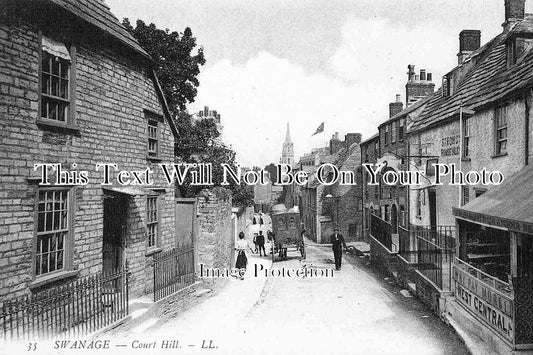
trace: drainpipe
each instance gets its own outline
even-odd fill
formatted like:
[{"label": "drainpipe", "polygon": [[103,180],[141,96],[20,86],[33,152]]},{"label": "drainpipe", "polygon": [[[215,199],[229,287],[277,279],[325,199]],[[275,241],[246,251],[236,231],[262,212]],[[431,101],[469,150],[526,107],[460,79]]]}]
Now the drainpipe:
[{"label": "drainpipe", "polygon": [[530,93],[526,93],[525,98],[525,151],[525,160],[524,162],[526,166],[529,164],[529,146],[530,124],[530,105],[529,101],[531,97],[531,91],[528,92]]},{"label": "drainpipe", "polygon": [[[461,104],[460,109],[459,115],[460,121],[460,139],[459,164],[459,171],[462,171],[462,167],[463,147],[463,107]],[[458,207],[461,207],[462,195],[462,185],[459,185],[459,200]]]}]

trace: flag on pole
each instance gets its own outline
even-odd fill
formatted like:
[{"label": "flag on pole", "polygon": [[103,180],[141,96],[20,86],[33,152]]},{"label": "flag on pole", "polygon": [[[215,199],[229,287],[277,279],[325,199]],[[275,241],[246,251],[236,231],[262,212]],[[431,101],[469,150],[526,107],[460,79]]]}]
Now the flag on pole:
[{"label": "flag on pole", "polygon": [[315,132],[312,136],[316,135],[317,134],[322,133],[324,130],[324,122],[322,122],[318,127]]}]

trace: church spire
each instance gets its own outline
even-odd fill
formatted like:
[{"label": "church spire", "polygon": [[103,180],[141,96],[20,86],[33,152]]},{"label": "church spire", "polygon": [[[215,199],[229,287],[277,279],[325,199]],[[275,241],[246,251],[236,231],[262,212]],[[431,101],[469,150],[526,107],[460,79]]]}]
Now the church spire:
[{"label": "church spire", "polygon": [[289,127],[289,123],[287,123],[287,127],[286,134],[285,143],[291,143],[291,140]]},{"label": "church spire", "polygon": [[285,142],[283,144],[282,155],[280,161],[281,163],[288,164],[291,166],[295,165],[294,164],[294,147],[290,136],[289,123],[287,123],[287,126]]}]

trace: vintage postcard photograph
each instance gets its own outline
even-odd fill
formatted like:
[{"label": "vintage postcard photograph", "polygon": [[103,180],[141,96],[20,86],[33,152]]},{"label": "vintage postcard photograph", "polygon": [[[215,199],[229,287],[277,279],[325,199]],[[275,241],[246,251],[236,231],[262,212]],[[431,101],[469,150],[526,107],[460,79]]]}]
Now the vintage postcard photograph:
[{"label": "vintage postcard photograph", "polygon": [[533,354],[533,0],[0,0],[0,354],[203,354],[389,354],[454,355]]}]

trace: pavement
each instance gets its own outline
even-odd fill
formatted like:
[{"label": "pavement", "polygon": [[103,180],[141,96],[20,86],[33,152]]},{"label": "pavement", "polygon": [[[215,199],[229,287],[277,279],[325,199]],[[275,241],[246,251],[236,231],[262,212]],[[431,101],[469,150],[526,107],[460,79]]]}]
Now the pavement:
[{"label": "pavement", "polygon": [[[156,349],[143,349],[143,354],[159,354],[162,340],[174,339],[179,341],[181,353],[207,352],[214,354],[434,354],[469,354],[468,350],[455,332],[415,298],[397,287],[392,281],[383,278],[368,265],[366,259],[355,255],[345,254],[342,271],[334,272],[333,257],[330,246],[307,242],[307,260],[300,260],[299,253],[289,251],[287,260],[271,264],[271,259],[252,255],[245,280],[231,279],[226,287],[214,296],[172,319],[157,324],[142,332],[142,342],[157,340]],[[305,268],[324,274],[331,269],[332,277],[254,277],[255,266],[280,270]]]}]

